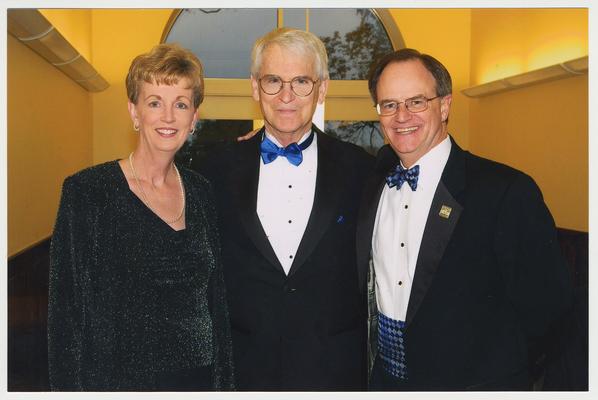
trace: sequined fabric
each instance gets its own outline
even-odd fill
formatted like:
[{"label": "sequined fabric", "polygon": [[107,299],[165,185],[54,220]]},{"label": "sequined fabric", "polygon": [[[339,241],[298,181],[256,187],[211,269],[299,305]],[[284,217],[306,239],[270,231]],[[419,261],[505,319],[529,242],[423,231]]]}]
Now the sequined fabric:
[{"label": "sequined fabric", "polygon": [[203,371],[197,382],[212,382],[206,389],[233,389],[230,336],[217,233],[214,223],[215,213],[209,185],[203,177],[187,169],[179,167],[186,191],[186,229],[178,232],[173,230],[142,203],[130,190],[116,160],[81,171],[66,179],[52,241],[50,275],[48,322],[49,364],[50,381],[52,390],[155,390],[164,387],[163,377],[189,376],[190,371]]}]

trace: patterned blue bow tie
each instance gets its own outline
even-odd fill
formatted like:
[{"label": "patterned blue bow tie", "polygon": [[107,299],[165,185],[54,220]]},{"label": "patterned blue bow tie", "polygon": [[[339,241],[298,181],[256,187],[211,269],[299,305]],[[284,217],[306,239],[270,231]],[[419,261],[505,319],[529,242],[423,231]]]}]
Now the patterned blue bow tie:
[{"label": "patterned blue bow tie", "polygon": [[390,172],[386,178],[386,182],[389,188],[396,187],[398,191],[404,182],[407,182],[410,187],[412,191],[416,191],[419,174],[419,164],[409,169],[403,168],[400,163],[399,163],[394,170]]},{"label": "patterned blue bow tie", "polygon": [[296,143],[292,143],[283,148],[280,147],[275,144],[265,136],[260,145],[261,155],[264,164],[267,164],[273,161],[279,156],[286,157],[289,162],[294,165],[297,166],[301,164],[303,159],[302,152],[304,150],[312,143],[314,136],[313,131],[306,140],[299,145]]}]

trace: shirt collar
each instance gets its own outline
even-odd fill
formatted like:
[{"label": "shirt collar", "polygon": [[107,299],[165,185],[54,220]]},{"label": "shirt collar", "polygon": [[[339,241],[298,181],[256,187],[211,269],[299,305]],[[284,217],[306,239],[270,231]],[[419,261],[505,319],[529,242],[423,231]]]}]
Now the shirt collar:
[{"label": "shirt collar", "polygon": [[[275,144],[280,147],[285,147],[281,145],[273,135],[266,131],[264,131],[267,138]],[[312,131],[311,129],[305,133],[298,142],[297,144],[300,144],[308,138]]]},{"label": "shirt collar", "polygon": [[447,134],[447,137],[425,154],[416,162],[412,166],[419,165],[420,169],[418,181],[418,189],[421,185],[423,189],[429,185],[436,186],[441,176],[449,156],[452,144],[449,136]]}]

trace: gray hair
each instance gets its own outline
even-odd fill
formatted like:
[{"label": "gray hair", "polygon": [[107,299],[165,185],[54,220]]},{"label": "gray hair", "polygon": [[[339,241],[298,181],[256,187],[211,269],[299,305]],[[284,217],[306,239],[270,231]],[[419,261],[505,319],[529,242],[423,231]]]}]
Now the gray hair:
[{"label": "gray hair", "polygon": [[262,63],[262,56],[265,49],[274,44],[302,55],[309,55],[313,57],[315,70],[319,80],[325,80],[329,79],[328,64],[328,58],[325,46],[321,40],[314,34],[306,31],[285,27],[276,29],[257,39],[253,46],[252,53],[251,75],[257,79]]}]

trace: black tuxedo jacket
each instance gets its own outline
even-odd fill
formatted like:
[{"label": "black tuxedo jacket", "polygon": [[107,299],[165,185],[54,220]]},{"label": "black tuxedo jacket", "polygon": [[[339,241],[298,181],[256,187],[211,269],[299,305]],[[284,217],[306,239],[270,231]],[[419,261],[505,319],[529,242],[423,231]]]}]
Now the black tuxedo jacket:
[{"label": "black tuxedo jacket", "polygon": [[211,180],[216,193],[225,277],[231,323],[237,388],[241,390],[341,390],[364,389],[367,377],[365,356],[367,311],[359,296],[355,247],[356,218],[364,181],[373,166],[373,158],[360,148],[327,136],[314,126],[317,135],[318,161],[315,196],[310,218],[288,276],[284,272],[264,232],[256,212],[256,206],[260,159],[259,147],[263,130],[248,141],[231,144],[217,151],[199,170]]},{"label": "black tuxedo jacket", "polygon": [[[451,151],[431,205],[420,248],[406,316],[406,331],[405,336],[408,379],[404,387],[413,390],[475,390],[524,388],[527,380],[528,360],[528,341],[542,336],[570,305],[572,294],[568,272],[558,244],[554,222],[543,200],[540,190],[530,177],[507,166],[475,156],[463,150],[453,140]],[[384,177],[399,159],[388,144],[380,150],[375,169],[366,186],[358,224],[357,243],[360,288],[365,296],[372,236],[378,203],[384,184]],[[370,339],[376,340],[375,332]]]}]

